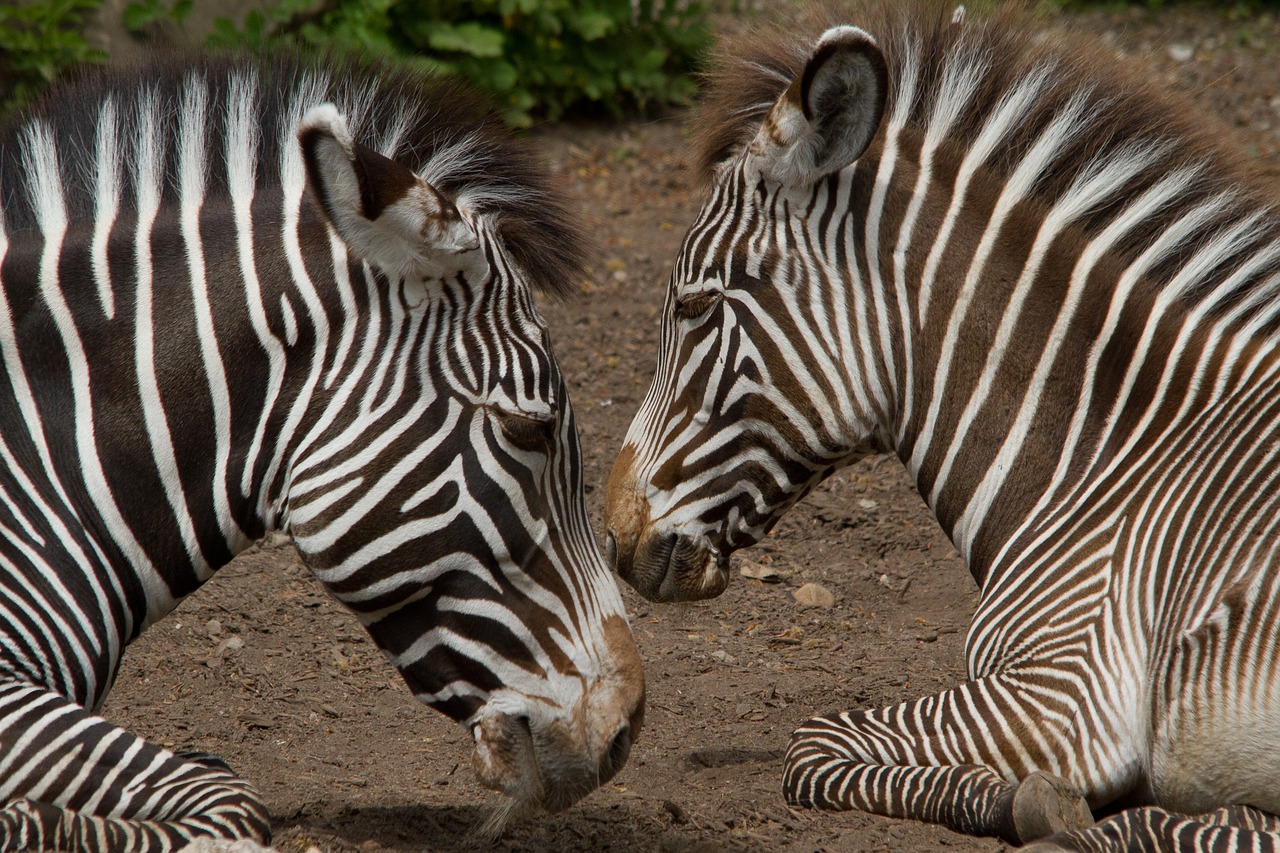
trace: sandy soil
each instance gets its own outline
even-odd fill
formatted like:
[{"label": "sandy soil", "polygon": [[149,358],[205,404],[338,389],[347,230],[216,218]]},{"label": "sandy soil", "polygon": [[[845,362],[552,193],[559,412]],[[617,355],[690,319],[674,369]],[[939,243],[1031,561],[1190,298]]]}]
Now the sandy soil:
[{"label": "sandy soil", "polygon": [[[695,605],[657,606],[625,592],[649,678],[648,723],[626,769],[609,785],[563,815],[536,817],[510,829],[492,849],[659,851],[779,850],[998,850],[1004,845],[916,823],[857,814],[821,814],[787,809],[779,795],[780,758],[793,726],[815,713],[896,703],[951,686],[963,679],[962,644],[977,592],[974,583],[893,460],[881,458],[843,472],[791,513],[766,542],[743,556],[780,574],[773,585],[737,577],[720,599]],[[246,553],[130,649],[106,715],[165,746],[199,748],[222,756],[259,787],[274,815],[278,845],[284,850],[467,850],[489,848],[470,834],[497,801],[471,778],[466,733],[416,703],[352,618],[330,601],[287,545],[274,543]],[[598,534],[604,481],[655,363],[657,316],[669,265],[699,201],[684,157],[679,115],[661,121],[557,128],[542,135],[551,157],[592,217],[601,252],[578,302],[546,307],[559,357],[569,378],[587,455],[588,498]],[[1194,100],[1268,177],[1280,170],[1280,64],[1274,59],[1280,28],[1273,18],[1179,7],[1174,10],[1094,13],[1054,23],[1083,30]],[[837,599],[830,608],[800,607],[790,593],[809,580],[826,585]]]}]

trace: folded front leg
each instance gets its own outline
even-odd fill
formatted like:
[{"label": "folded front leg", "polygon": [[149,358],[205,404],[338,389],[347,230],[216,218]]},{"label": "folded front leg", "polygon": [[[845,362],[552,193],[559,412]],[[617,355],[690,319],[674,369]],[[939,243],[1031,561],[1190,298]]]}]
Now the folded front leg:
[{"label": "folded front leg", "polygon": [[1168,851],[1192,853],[1276,853],[1280,846],[1280,817],[1245,806],[1230,806],[1199,817],[1187,817],[1156,807],[1149,807],[1127,810],[1100,822],[1092,828],[1054,835],[1026,848],[1031,853],[1161,853]]},{"label": "folded front leg", "polygon": [[1017,843],[1093,824],[1092,815],[1080,791],[1089,780],[1086,773],[1071,756],[1082,754],[1079,740],[1084,734],[1065,708],[1049,708],[1037,701],[1038,721],[1019,699],[1031,694],[1042,700],[1044,692],[1024,693],[1017,677],[1005,674],[969,683],[944,693],[878,711],[839,713],[812,719],[795,731],[785,762],[784,794],[791,804],[838,810],[856,809],[889,816],[939,823],[968,834],[996,836]]},{"label": "folded front leg", "polygon": [[38,849],[115,853],[176,850],[199,836],[268,841],[271,829],[266,809],[249,784],[231,774],[220,762],[186,760],[137,737],[45,689],[23,684],[0,685],[0,802],[8,803],[0,812],[0,851]]}]

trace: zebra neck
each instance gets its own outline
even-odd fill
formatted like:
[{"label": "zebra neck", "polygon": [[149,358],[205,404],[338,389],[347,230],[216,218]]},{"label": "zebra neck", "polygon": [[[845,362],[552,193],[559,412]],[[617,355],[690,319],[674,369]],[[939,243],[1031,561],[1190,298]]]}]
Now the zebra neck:
[{"label": "zebra neck", "polygon": [[[1179,435],[1193,399],[1215,408],[1215,415],[1248,423],[1247,402],[1276,387],[1276,358],[1263,326],[1271,316],[1262,299],[1241,296],[1243,279],[1271,267],[1271,258],[1242,256],[1216,269],[1216,279],[1166,272],[1164,281],[1155,280],[1139,263],[1100,249],[1101,236],[1049,225],[1049,211],[1027,201],[1017,216],[999,213],[998,189],[984,193],[977,177],[967,209],[972,221],[950,225],[925,203],[911,226],[924,258],[896,267],[903,255],[885,260],[884,280],[905,280],[912,301],[901,324],[907,376],[895,447],[922,494],[980,582],[1010,554],[1030,554],[1025,541],[1052,520],[1092,511],[1091,502],[1155,447]],[[885,225],[903,229],[904,214],[890,215]],[[898,200],[898,210],[909,210],[909,200]]]}]

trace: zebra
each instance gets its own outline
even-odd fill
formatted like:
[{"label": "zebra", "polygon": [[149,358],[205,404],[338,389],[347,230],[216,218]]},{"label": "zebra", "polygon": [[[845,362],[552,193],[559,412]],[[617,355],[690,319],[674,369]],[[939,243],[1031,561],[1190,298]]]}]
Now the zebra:
[{"label": "zebra", "polygon": [[[1008,8],[976,21],[931,3],[879,0],[853,10],[828,5],[813,29],[756,30],[723,45],[694,125],[708,193],[677,257],[663,307],[657,371],[622,445],[606,491],[607,552],[618,573],[652,601],[718,596],[728,583],[730,552],[757,543],[790,507],[832,472],[873,453],[896,454],[973,574],[981,594],[966,641],[966,683],[885,709],[826,714],[800,725],[785,756],[782,789],[789,804],[920,819],[1052,850],[1280,850],[1280,464],[1280,226],[1273,196],[1182,106],[1083,42],[1028,37],[1035,20]],[[1117,811],[1094,825],[1093,808]]]},{"label": "zebra", "polygon": [[0,797],[0,850],[169,851],[199,836],[268,840],[269,814],[261,797],[217,758],[164,750],[94,715],[109,691],[127,645],[253,541],[274,530],[290,536],[313,575],[354,613],[418,699],[467,727],[474,739],[473,763],[481,782],[508,795],[499,811],[566,808],[620,770],[643,720],[644,680],[620,594],[589,527],[575,420],[534,293],[570,293],[583,274],[584,245],[566,201],[531,146],[512,139],[481,101],[454,83],[360,61],[264,55],[170,59],[82,76],[9,121],[0,136]]}]

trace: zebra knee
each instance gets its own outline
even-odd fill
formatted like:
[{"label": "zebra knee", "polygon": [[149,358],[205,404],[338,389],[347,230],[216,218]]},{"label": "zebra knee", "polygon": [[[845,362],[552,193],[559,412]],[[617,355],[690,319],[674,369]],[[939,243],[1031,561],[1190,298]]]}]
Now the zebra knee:
[{"label": "zebra knee", "polygon": [[846,715],[833,714],[810,719],[794,731],[784,761],[782,792],[787,803],[792,806],[826,808],[846,808],[850,807],[833,798],[831,788],[837,778],[846,775],[861,762],[861,758],[841,734],[850,727]]},{"label": "zebra knee", "polygon": [[211,798],[206,809],[179,822],[201,834],[236,839],[251,839],[265,844],[269,842],[272,836],[270,817],[265,804],[248,783],[237,779],[235,785],[228,785],[221,794]]},{"label": "zebra knee", "polygon": [[1075,853],[1112,853],[1119,850],[1128,853],[1162,853],[1166,851],[1250,851],[1254,853],[1269,853],[1280,849],[1280,838],[1266,830],[1267,813],[1228,807],[1205,816],[1188,817],[1157,807],[1143,807],[1120,812],[1086,829],[1060,833],[1024,849],[1036,851],[1071,851]]},{"label": "zebra knee", "polygon": [[197,750],[181,750],[175,752],[176,757],[185,762],[199,765],[204,768],[219,772],[231,778],[236,778],[236,774],[225,760],[215,755]]},{"label": "zebra knee", "polygon": [[246,787],[228,786],[216,795],[209,797],[192,814],[166,819],[135,819],[88,814],[24,798],[10,802],[0,812],[0,852],[34,850],[56,850],[77,853],[120,853],[151,850],[177,850],[202,837],[232,841],[249,840],[268,845],[271,837],[270,819],[265,806],[253,791]]},{"label": "zebra knee", "polygon": [[59,807],[39,803],[26,799],[18,799],[7,803],[0,811],[0,851],[63,849],[55,845],[61,834],[59,830],[62,811]]}]

